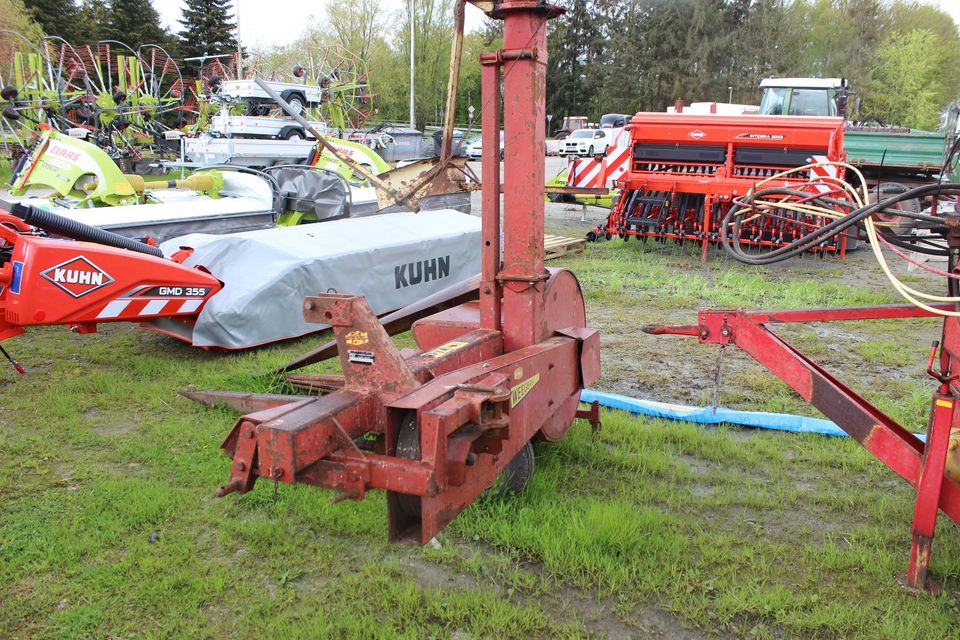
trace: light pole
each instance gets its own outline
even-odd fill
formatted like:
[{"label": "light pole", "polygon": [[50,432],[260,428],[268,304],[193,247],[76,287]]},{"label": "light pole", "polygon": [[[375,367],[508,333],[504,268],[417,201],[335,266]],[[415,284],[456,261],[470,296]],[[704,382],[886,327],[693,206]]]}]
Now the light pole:
[{"label": "light pole", "polygon": [[414,34],[414,10],[415,0],[410,0],[409,6],[410,18],[410,79],[409,102],[409,112],[410,128],[415,130],[416,126],[414,104],[414,82],[415,78],[414,53],[414,47],[415,43]]},{"label": "light pole", "polygon": [[732,86],[728,86],[728,103],[732,104]]},{"label": "light pole", "polygon": [[237,78],[238,80],[242,79],[242,66],[243,68],[242,50],[240,34],[240,0],[236,0],[236,23],[237,35],[236,39],[237,45]]}]

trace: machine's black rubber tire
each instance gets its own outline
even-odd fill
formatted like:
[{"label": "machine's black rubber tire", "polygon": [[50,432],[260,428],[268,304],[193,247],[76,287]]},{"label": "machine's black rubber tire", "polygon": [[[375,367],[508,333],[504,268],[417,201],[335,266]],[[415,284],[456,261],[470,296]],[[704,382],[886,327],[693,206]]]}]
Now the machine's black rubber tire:
[{"label": "machine's black rubber tire", "polygon": [[591,242],[595,242],[599,239],[598,238],[597,234],[593,231],[591,231],[586,234],[586,237],[587,241]]},{"label": "machine's black rubber tire", "polygon": [[282,133],[280,137],[285,140],[305,140],[306,137],[303,131],[298,128],[294,127],[289,130]]},{"label": "machine's black rubber tire", "polygon": [[[419,430],[416,420],[416,411],[410,411],[404,416],[399,429],[397,438],[396,455],[402,458],[416,460],[420,458],[420,445]],[[420,505],[421,501],[419,496],[396,493],[398,506],[409,516],[419,518],[421,512]]]},{"label": "machine's black rubber tire", "polygon": [[307,101],[305,97],[300,91],[289,90],[281,94],[281,98],[285,100],[293,109],[298,115],[303,115],[307,107]]},{"label": "machine's black rubber tire", "polygon": [[[879,189],[875,187],[869,190],[870,197],[869,201],[874,202],[887,199],[893,196],[901,194],[905,192],[909,189],[906,185],[894,182],[880,183]],[[922,207],[920,201],[914,197],[914,199],[904,200],[896,205],[898,208],[911,213],[920,213]],[[897,233],[907,233],[914,226],[915,222],[908,219],[902,219],[903,223],[890,228]]]},{"label": "machine's black rubber tire", "polygon": [[[501,472],[491,486],[486,489],[482,496],[503,497],[521,494],[532,477],[534,470],[534,451],[531,443],[527,442]],[[396,456],[407,459],[416,460],[420,459],[420,441],[419,430],[416,420],[416,413],[411,411],[403,418],[397,437]],[[420,497],[406,494],[396,494],[398,505],[410,517],[420,517]]]},{"label": "machine's black rubber tire", "polygon": [[529,483],[532,478],[535,469],[534,452],[531,442],[527,442],[518,452],[514,458],[507,464],[492,485],[486,489],[482,495],[486,497],[501,498],[521,494]]}]

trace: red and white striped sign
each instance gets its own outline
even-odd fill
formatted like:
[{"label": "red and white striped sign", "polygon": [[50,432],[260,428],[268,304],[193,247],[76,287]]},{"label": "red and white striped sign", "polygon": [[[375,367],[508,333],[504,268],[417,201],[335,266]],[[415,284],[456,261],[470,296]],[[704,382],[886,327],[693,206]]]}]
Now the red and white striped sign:
[{"label": "red and white striped sign", "polygon": [[566,186],[570,187],[589,188],[613,187],[612,183],[623,175],[629,167],[630,149],[630,135],[626,130],[621,130],[614,139],[614,144],[608,148],[606,155],[599,161],[593,158],[573,159],[569,160]]},{"label": "red and white striped sign", "polygon": [[136,298],[117,298],[109,302],[100,312],[97,316],[98,320],[141,318],[153,317],[157,316],[194,315],[206,300],[202,298],[182,299],[152,299]]},{"label": "red and white striped sign", "polygon": [[[821,193],[827,193],[835,189],[836,181],[839,176],[839,171],[840,167],[834,164],[828,165],[814,166],[809,169],[809,175],[815,189]],[[825,163],[830,160],[825,156],[812,156],[811,161],[814,163]]]}]

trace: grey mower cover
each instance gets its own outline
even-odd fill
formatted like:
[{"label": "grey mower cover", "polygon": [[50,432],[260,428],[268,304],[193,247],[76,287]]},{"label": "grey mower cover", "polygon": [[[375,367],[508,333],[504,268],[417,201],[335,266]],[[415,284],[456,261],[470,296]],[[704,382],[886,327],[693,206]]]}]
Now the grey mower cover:
[{"label": "grey mower cover", "polygon": [[350,215],[350,207],[347,201],[348,188],[343,179],[329,173],[306,168],[292,167],[264,170],[277,181],[280,194],[285,196],[285,211],[293,211],[314,214],[318,222],[347,217]]},{"label": "grey mower cover", "polygon": [[177,321],[159,318],[146,326],[189,342],[195,346],[229,349],[247,348],[318,331],[327,325],[308,324],[302,317],[303,296],[327,292],[363,294],[376,314],[392,311],[476,275],[480,269],[480,218],[447,209],[417,213],[402,212],[362,218],[350,218],[318,224],[276,228],[225,235],[192,234],[167,241],[160,246],[166,256],[186,246],[194,250],[184,264],[203,267],[224,283],[224,288],[208,301],[193,327]]}]

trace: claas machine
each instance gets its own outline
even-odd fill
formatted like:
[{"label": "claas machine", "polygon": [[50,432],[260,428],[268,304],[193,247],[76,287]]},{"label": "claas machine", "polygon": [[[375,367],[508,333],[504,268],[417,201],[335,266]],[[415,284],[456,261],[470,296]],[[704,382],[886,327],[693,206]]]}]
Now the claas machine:
[{"label": "claas machine", "polygon": [[[496,2],[471,2],[504,24],[504,48],[481,57],[483,153],[482,260],[479,299],[417,321],[412,328],[418,349],[399,351],[361,296],[336,293],[307,296],[302,311],[309,321],[333,325],[343,376],[297,376],[299,386],[334,389],[321,397],[247,394],[240,392],[194,391],[185,394],[204,403],[223,402],[243,412],[222,445],[232,461],[228,481],[215,493],[250,492],[258,478],[285,483],[307,483],[338,491],[337,499],[361,500],[370,489],[387,490],[390,540],[425,544],[506,471],[505,482],[518,489],[533,469],[533,439],[560,440],[577,415],[581,389],[599,376],[599,333],[586,325],[583,295],[576,278],[569,270],[544,268],[543,148],[545,137],[546,22],[563,10],[536,0],[504,0]],[[502,96],[509,95],[502,113],[505,132],[502,240],[498,152]],[[457,32],[462,34],[464,2],[460,0],[455,9]]]}]

